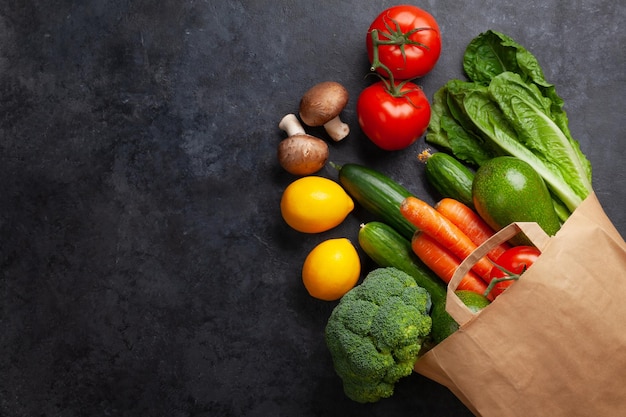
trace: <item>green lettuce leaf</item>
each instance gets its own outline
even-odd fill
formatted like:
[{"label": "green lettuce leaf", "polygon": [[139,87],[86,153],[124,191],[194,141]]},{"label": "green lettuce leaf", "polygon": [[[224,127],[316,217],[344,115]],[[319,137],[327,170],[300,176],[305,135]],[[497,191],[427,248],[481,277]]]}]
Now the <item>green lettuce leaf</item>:
[{"label": "green lettuce leaf", "polygon": [[537,60],[530,52],[506,35],[491,30],[481,34],[471,41],[466,50],[463,60],[463,69],[470,80],[450,80],[435,94],[432,105],[432,115],[426,137],[426,141],[454,155],[461,160],[479,166],[496,155],[513,155],[530,163],[546,182],[553,196],[555,207],[563,221],[591,191],[591,165],[570,133],[567,116],[563,108],[563,101],[557,94],[554,86],[546,81],[542,70]]},{"label": "green lettuce leaf", "polygon": [[524,83],[517,74],[506,72],[494,77],[488,88],[488,94],[471,94],[466,97],[464,102],[467,113],[482,133],[501,148],[507,154],[512,155],[528,162],[544,179],[552,192],[570,211],[574,210],[591,191],[591,184],[587,177],[586,164],[580,160],[578,147],[574,146],[549,116],[550,101],[544,97],[535,86]]},{"label": "green lettuce leaf", "polygon": [[433,99],[431,119],[426,137],[426,141],[453,154],[459,159],[477,167],[500,153],[493,148],[491,144],[485,140],[466,113],[463,107],[463,98],[466,94],[475,89],[486,91],[486,87],[473,83],[456,80],[451,80],[439,90],[435,94]]},{"label": "green lettuce leaf", "polygon": [[[488,85],[494,77],[503,72],[513,72],[519,74],[525,82],[531,82],[545,88],[554,87],[545,80],[542,68],[536,58],[525,48],[506,35],[492,30],[488,30],[474,38],[467,46],[463,58],[463,69],[470,80],[481,84]],[[562,100],[558,99],[558,104],[562,105]]]},{"label": "green lettuce leaf", "polygon": [[[518,141],[525,145],[542,163],[537,166],[550,171],[553,175],[544,172],[544,178],[554,193],[572,210],[593,190],[589,180],[590,163],[583,155],[577,142],[573,142],[559,127],[551,116],[551,101],[542,95],[538,88],[533,84],[525,84],[517,74],[506,72],[495,77],[489,85],[490,93],[517,133]],[[580,200],[571,197],[566,189],[562,189],[556,178],[560,176]]]},{"label": "green lettuce leaf", "polygon": [[[510,37],[497,31],[489,30],[474,38],[468,45],[465,51],[463,59],[463,69],[471,81],[487,85],[498,75],[504,72],[512,72],[518,74],[523,81],[528,84],[533,84],[540,90],[542,95],[550,100],[550,109],[548,113],[557,126],[561,129],[571,142],[575,142],[570,133],[567,115],[563,108],[564,101],[557,93],[554,85],[546,81],[543,70],[535,56],[525,48]],[[591,179],[591,169],[589,165],[588,178]]]}]

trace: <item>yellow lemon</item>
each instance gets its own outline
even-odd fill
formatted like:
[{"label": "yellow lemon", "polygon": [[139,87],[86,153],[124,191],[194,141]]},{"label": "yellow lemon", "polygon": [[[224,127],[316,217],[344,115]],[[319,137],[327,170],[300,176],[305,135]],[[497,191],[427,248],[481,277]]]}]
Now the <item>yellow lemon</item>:
[{"label": "yellow lemon", "polygon": [[361,270],[360,258],[354,245],[346,238],[327,239],[315,247],[305,259],[302,271],[303,284],[311,296],[322,300],[329,301],[337,300],[355,286],[359,278]]},{"label": "yellow lemon", "polygon": [[354,208],[354,202],[341,186],[336,182],[326,178],[317,176],[307,176],[294,181],[284,190],[280,204],[282,215],[287,224],[296,230],[307,233],[317,233],[329,230],[340,224]]}]

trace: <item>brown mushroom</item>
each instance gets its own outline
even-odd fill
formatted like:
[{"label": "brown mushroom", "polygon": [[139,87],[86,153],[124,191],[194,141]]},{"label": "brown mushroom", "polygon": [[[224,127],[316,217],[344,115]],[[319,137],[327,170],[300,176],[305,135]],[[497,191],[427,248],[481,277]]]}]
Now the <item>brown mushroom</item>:
[{"label": "brown mushroom", "polygon": [[280,165],[287,171],[295,175],[309,175],[318,171],[323,168],[327,161],[329,156],[329,148],[326,142],[313,136],[306,134],[302,126],[294,114],[287,114],[280,122],[278,127],[286,132],[288,137],[279,143],[277,155]]},{"label": "brown mushroom", "polygon": [[326,81],[318,84],[309,89],[302,97],[299,110],[300,117],[305,124],[309,126],[323,126],[331,138],[335,141],[340,141],[348,135],[350,130],[348,125],[341,120],[339,115],[348,102],[349,96],[347,89],[339,83],[332,81]]}]

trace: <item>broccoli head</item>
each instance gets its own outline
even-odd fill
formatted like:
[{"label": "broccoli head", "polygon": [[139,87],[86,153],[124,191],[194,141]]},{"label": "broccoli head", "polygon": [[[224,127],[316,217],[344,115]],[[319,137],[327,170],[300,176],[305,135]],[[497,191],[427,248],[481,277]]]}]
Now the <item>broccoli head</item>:
[{"label": "broccoli head", "polygon": [[400,379],[411,374],[423,342],[431,332],[432,321],[429,315],[431,304],[430,294],[424,289],[416,285],[415,280],[407,274],[393,267],[375,269],[366,276],[362,283],[344,295],[329,317],[325,331],[326,343],[331,354],[335,370],[342,380],[345,393],[349,398],[360,403],[375,402],[382,398],[390,397],[393,393],[395,383]]}]

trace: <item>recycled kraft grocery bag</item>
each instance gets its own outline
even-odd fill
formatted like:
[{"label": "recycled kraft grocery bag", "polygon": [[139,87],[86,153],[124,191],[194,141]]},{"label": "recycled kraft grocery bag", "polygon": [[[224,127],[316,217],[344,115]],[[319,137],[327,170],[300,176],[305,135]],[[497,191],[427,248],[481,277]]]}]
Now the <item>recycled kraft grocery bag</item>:
[{"label": "recycled kraft grocery bag", "polygon": [[[415,365],[415,371],[449,388],[476,416],[487,417],[578,417],[624,417],[626,411],[626,244],[604,212],[596,196],[592,193],[574,212],[554,237],[548,237],[536,223],[515,223],[504,228],[482,245],[462,263],[448,286],[447,310],[460,325],[460,329],[420,358]],[[509,238],[522,231],[543,252],[534,264],[510,287],[485,309],[474,315],[453,293],[461,278],[475,262],[497,244]]]}]

